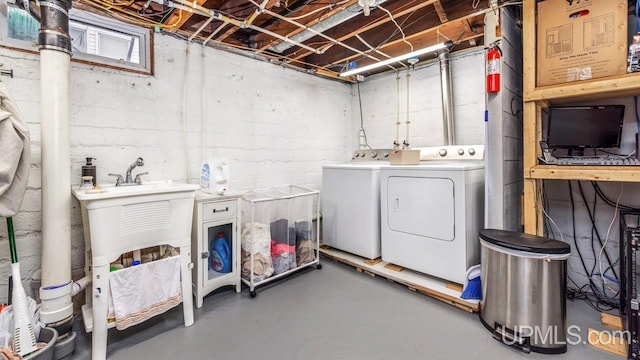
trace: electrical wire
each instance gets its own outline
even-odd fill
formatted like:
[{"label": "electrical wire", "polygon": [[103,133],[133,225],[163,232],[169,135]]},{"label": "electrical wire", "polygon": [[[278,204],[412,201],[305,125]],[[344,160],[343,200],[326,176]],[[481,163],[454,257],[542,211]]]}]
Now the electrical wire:
[{"label": "electrical wire", "polygon": [[360,130],[362,130],[364,137],[365,141],[365,145],[371,150],[371,147],[369,146],[367,137],[366,132],[364,128],[364,123],[362,105],[361,95],[360,88],[360,84],[358,81],[357,86],[358,98],[359,102],[360,116],[360,126],[361,124]]},{"label": "electrical wire", "polygon": [[[586,275],[584,275],[572,268],[570,261],[569,266],[574,274],[587,277],[589,283],[580,287],[569,277],[570,280],[576,284],[576,289],[568,289],[568,295],[571,300],[573,298],[587,301],[591,307],[600,311],[607,311],[618,307],[617,298],[619,291],[611,287],[610,283],[619,283],[618,277],[613,278],[606,275],[610,267],[612,271],[614,267],[619,261],[619,259],[609,265],[605,271],[600,271],[599,273],[589,272],[586,267],[584,259],[576,240],[575,217],[575,202],[573,196],[573,191],[571,181],[568,181],[569,187],[569,194],[571,199],[574,239],[574,244],[579,258]],[[596,275],[602,283],[602,289],[599,288],[594,281]],[[606,252],[606,243],[601,249],[601,254]],[[587,292],[583,289],[587,286],[591,287],[591,292]],[[612,297],[607,293],[607,289],[615,293]],[[592,243],[592,251],[595,251]],[[609,283],[605,282],[609,279]]]},{"label": "electrical wire", "polygon": [[[590,274],[585,263],[582,253],[578,245],[576,237],[576,232],[575,209],[575,204],[573,194],[572,184],[571,180],[568,180],[569,192],[570,199],[571,205],[572,223],[573,235],[573,239],[576,252],[578,255],[581,263],[584,270],[585,274],[589,275]],[[589,278],[589,283],[593,284],[593,280]]]},{"label": "electrical wire", "polygon": [[[614,210],[614,214],[608,228],[604,244],[601,248],[598,256],[600,275],[601,273],[601,278],[604,286],[607,286],[606,278],[602,269],[602,255],[609,240],[611,230],[614,223],[617,218],[618,212],[618,205],[620,201],[623,191],[624,187],[624,183],[620,183],[620,191],[617,199],[615,208]],[[617,275],[616,278],[617,280]]]},{"label": "electrical wire", "polygon": [[182,20],[182,10],[179,10],[177,22],[170,24],[165,24],[148,19],[141,15],[128,10],[126,8],[114,7],[112,3],[107,3],[101,0],[78,0],[78,1],[98,8],[119,19],[129,23],[147,28],[152,27],[158,27],[166,29],[175,29]]},{"label": "electrical wire", "polygon": [[[603,242],[595,222],[595,204],[594,207],[594,212],[592,213],[590,208],[588,207],[586,197],[582,188],[580,181],[578,181],[578,187],[583,201],[586,207],[589,218],[592,224],[592,232],[595,232],[596,237],[598,240],[601,249],[605,249],[606,258],[609,264],[613,264],[608,253],[605,248],[606,242],[604,244]],[[618,279],[617,273],[613,270],[615,278]],[[595,249],[592,247],[594,257],[596,256]],[[592,273],[594,269],[592,269]],[[593,245],[593,238],[592,243]]]},{"label": "electrical wire", "polygon": [[[593,181],[592,180],[592,185],[597,195],[607,204],[612,207],[616,207],[616,202],[613,201],[607,197],[599,186],[597,182]],[[630,211],[640,211],[640,208],[630,206],[621,204],[618,204],[618,206],[621,210]]]},{"label": "electrical wire", "polygon": [[[380,42],[376,47],[371,49],[371,51],[376,52],[383,46],[389,42],[392,38],[398,34],[398,28],[396,28],[388,37]],[[412,11],[400,24],[400,26],[404,26],[405,24],[411,17],[415,12],[416,11]],[[406,25],[408,27],[412,25],[426,16],[427,15],[423,15],[410,23]],[[356,59],[352,61],[358,61],[365,58],[365,56],[361,56]],[[407,68],[408,67],[405,63],[400,63],[403,67]]]},{"label": "electrical wire", "polygon": [[390,58],[393,57],[375,48],[367,42],[358,34],[356,34],[355,37],[372,51],[381,55],[387,58]]},{"label": "electrical wire", "polygon": [[[298,20],[309,16],[321,11],[328,10],[332,10],[335,6],[339,6],[349,2],[349,0],[345,0],[338,3],[331,3],[328,5],[321,8],[319,8],[310,12],[299,16],[293,17],[287,17],[288,19],[293,20]],[[320,5],[318,4],[313,4],[316,5]]]},{"label": "electrical wire", "polygon": [[410,46],[411,52],[413,52],[414,48],[412,44],[408,41],[407,42],[406,36],[404,32],[400,26],[396,21],[391,12],[380,5],[377,5],[377,7],[387,13],[390,19],[395,25],[400,32],[401,33],[403,42],[404,42]]}]

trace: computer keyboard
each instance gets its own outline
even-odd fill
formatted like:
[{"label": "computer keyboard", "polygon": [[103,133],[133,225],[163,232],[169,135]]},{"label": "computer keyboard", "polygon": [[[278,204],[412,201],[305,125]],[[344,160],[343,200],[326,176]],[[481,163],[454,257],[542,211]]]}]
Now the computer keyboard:
[{"label": "computer keyboard", "polygon": [[595,157],[573,157],[569,158],[557,158],[557,165],[580,166],[584,165],[585,166],[640,166],[640,160],[633,158],[625,158]]}]

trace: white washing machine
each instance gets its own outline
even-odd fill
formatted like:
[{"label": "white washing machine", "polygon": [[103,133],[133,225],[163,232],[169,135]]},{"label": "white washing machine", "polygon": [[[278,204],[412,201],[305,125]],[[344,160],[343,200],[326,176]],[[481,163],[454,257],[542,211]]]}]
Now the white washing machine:
[{"label": "white washing machine", "polygon": [[380,170],[389,165],[388,158],[389,150],[381,149],[374,150],[362,150],[354,151],[351,163],[323,166],[322,175],[322,242],[334,248],[366,258],[373,259],[380,257],[381,253],[380,222]]},{"label": "white washing machine", "polygon": [[479,263],[479,246],[478,233],[483,225],[484,203],[484,161],[433,161],[411,166],[391,166],[380,169],[381,203],[381,250],[382,260],[450,281],[464,284],[466,271],[471,266]]}]

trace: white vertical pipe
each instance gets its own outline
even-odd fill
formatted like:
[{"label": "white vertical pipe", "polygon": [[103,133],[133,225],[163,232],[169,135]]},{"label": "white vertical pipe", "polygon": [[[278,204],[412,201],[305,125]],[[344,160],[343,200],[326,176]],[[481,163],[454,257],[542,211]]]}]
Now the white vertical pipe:
[{"label": "white vertical pipe", "polygon": [[[70,209],[71,205],[69,110],[70,104],[70,55],[63,51],[40,49],[41,75],[41,118],[42,180],[42,235],[43,239],[42,252],[42,280],[41,299],[51,298],[47,292],[68,285],[71,279]],[[41,320],[45,323],[53,323],[71,316],[73,312],[70,287],[68,294],[56,297],[54,301],[43,301],[41,312]]]}]

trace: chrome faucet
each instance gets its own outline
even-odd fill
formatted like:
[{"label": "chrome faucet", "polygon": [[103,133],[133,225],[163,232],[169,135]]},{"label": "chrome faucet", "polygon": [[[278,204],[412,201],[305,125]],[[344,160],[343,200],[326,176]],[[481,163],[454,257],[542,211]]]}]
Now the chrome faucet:
[{"label": "chrome faucet", "polygon": [[118,174],[109,173],[108,175],[117,177],[116,186],[121,186],[140,185],[142,184],[140,176],[149,174],[147,172],[143,172],[136,175],[135,179],[132,179],[131,172],[135,167],[139,167],[144,166],[144,159],[140,157],[129,166],[126,172],[126,177],[123,179],[122,175]]}]

